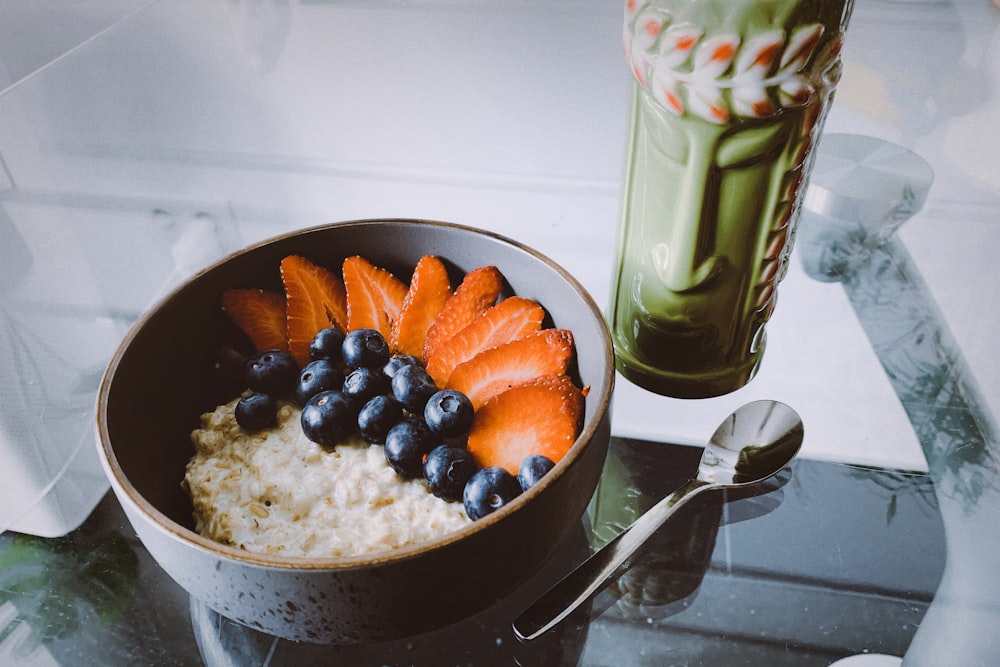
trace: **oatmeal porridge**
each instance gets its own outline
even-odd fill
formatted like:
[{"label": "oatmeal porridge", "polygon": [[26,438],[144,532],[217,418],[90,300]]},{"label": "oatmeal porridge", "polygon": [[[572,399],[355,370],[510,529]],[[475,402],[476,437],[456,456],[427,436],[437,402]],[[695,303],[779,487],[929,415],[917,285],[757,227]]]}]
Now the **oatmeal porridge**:
[{"label": "oatmeal porridge", "polygon": [[196,452],[187,467],[184,484],[193,499],[197,531],[208,538],[252,552],[289,556],[332,557],[367,554],[424,542],[454,531],[470,523],[461,503],[449,503],[432,495],[423,480],[402,479],[387,465],[381,446],[371,445],[356,436],[329,452],[304,436],[299,425],[300,409],[290,401],[279,405],[277,427],[252,434],[238,426],[234,413],[238,398],[201,417],[201,427],[191,433]]}]

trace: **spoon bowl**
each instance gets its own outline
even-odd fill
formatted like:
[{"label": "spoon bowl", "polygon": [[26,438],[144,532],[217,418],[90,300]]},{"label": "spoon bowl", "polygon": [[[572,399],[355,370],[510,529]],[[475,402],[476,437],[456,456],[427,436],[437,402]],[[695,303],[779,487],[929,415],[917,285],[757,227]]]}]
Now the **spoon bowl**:
[{"label": "spoon bowl", "polygon": [[801,419],[793,409],[782,403],[770,400],[760,400],[743,405],[731,414],[717,427],[703,453],[699,466],[697,478],[718,488],[749,485],[764,481],[784,469],[797,453],[801,445],[804,433]]},{"label": "spoon bowl", "polygon": [[681,506],[700,493],[710,490],[748,487],[765,481],[785,468],[799,451],[804,435],[803,424],[798,414],[786,404],[770,400],[761,400],[742,405],[719,425],[704,449],[696,476],[674,492],[660,501],[544,594],[515,620],[513,627],[515,635],[523,641],[530,641],[550,630],[598,592],[623,571],[629,560],[645,543]]}]

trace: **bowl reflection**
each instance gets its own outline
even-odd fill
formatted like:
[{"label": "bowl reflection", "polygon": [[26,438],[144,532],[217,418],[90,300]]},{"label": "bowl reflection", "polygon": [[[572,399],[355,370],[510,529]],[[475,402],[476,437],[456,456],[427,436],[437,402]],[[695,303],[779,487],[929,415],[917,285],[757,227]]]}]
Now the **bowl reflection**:
[{"label": "bowl reflection", "polygon": [[582,606],[557,628],[530,644],[517,641],[511,627],[511,620],[518,611],[551,585],[571,566],[582,561],[590,552],[584,522],[580,523],[543,568],[523,585],[493,606],[469,618],[432,632],[399,640],[348,646],[327,646],[290,641],[249,628],[224,617],[196,599],[191,599],[191,618],[199,650],[206,667],[267,664],[308,665],[335,664],[356,667],[382,667],[386,665],[409,665],[416,667],[474,664],[478,667],[504,666],[537,667],[575,666],[579,663],[589,628],[590,605]]}]

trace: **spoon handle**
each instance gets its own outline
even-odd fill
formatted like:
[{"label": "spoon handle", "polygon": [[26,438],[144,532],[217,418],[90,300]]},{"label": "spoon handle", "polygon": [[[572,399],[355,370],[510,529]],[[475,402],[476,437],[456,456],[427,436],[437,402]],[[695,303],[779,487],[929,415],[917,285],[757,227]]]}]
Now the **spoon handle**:
[{"label": "spoon handle", "polygon": [[559,623],[603,588],[616,576],[628,560],[673,513],[695,495],[716,485],[697,479],[692,479],[683,486],[651,507],[635,521],[546,592],[519,616],[513,623],[513,629],[517,637],[523,640],[535,639]]}]

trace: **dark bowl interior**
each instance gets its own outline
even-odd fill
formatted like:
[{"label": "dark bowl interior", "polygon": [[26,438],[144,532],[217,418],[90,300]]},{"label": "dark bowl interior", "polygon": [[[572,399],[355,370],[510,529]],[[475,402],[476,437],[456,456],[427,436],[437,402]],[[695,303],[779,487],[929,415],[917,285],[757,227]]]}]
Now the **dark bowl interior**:
[{"label": "dark bowl interior", "polygon": [[[223,560],[263,567],[352,572],[352,576],[372,564],[382,568],[376,581],[360,580],[377,596],[400,585],[393,580],[411,581],[414,573],[433,578],[425,569],[441,566],[422,556],[438,551],[457,561],[470,557],[462,550],[473,549],[487,560],[492,559],[498,580],[482,587],[482,593],[458,592],[440,602],[454,618],[475,611],[519,584],[542,564],[582,514],[597,483],[610,435],[608,411],[614,378],[611,344],[601,314],[581,286],[554,263],[525,247],[500,236],[445,223],[405,220],[373,220],[326,225],[278,237],[239,252],[199,273],[149,311],[131,330],[108,367],[99,396],[97,421],[101,452],[115,488],[124,504],[137,506],[141,521],[175,537],[183,546],[211,552]],[[488,263],[500,267],[511,293],[539,301],[546,309],[551,325],[573,330],[578,353],[572,373],[580,385],[589,387],[583,433],[561,464],[537,487],[497,513],[452,536],[421,547],[403,549],[378,558],[300,559],[250,555],[202,538],[193,532],[192,505],[181,485],[185,466],[194,451],[189,437],[201,414],[233,396],[221,394],[209,379],[212,354],[225,342],[242,342],[242,335],[221,311],[218,298],[229,287],[280,288],[279,262],[288,254],[300,254],[326,267],[337,268],[347,256],[362,255],[407,281],[421,255],[435,254],[447,262],[455,286],[465,272]],[[387,637],[424,628],[411,608],[388,622]],[[496,540],[522,544],[504,544],[503,555],[497,555]]]}]

